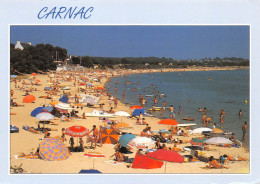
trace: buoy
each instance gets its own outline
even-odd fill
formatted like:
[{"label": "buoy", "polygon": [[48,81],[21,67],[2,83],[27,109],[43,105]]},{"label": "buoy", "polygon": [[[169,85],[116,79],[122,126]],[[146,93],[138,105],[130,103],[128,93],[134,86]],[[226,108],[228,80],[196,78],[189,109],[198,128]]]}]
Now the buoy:
[{"label": "buoy", "polygon": [[245,103],[247,103],[247,100],[245,100]]}]

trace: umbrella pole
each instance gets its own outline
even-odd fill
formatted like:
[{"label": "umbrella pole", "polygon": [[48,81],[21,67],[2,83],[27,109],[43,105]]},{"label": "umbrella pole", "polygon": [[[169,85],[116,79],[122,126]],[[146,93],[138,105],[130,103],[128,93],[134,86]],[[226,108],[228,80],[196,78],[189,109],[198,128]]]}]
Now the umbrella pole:
[{"label": "umbrella pole", "polygon": [[165,168],[164,173],[166,173],[166,163],[168,162],[165,162]]},{"label": "umbrella pole", "polygon": [[94,169],[95,158],[92,159],[94,159],[93,162],[93,171]]}]

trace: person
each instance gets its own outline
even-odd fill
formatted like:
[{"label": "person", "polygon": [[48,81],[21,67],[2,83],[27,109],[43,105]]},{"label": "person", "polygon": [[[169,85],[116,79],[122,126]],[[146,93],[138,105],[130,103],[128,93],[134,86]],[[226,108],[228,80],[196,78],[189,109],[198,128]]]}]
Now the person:
[{"label": "person", "polygon": [[139,115],[139,120],[142,120],[143,119],[143,115],[141,111]]},{"label": "person", "polygon": [[160,143],[160,139],[158,138],[157,137],[155,148],[160,149],[162,149],[162,147]]},{"label": "person", "polygon": [[114,100],[114,109],[118,108],[117,107],[118,101],[116,97]]},{"label": "person", "polygon": [[99,127],[99,139],[100,147],[102,147],[102,132],[103,128],[101,124]]},{"label": "person", "polygon": [[170,115],[172,119],[175,119],[174,109],[172,105],[171,104],[169,111],[170,111]]},{"label": "person", "polygon": [[242,114],[242,110],[239,110],[239,120],[241,118]]},{"label": "person", "polygon": [[206,107],[205,109],[204,107],[203,114],[206,115],[207,111]]},{"label": "person", "polygon": [[12,90],[10,92],[12,98],[14,94],[14,91]]},{"label": "person", "polygon": [[124,102],[125,98],[125,90],[123,90],[123,94],[122,99]]},{"label": "person", "polygon": [[117,87],[115,87],[114,91],[115,89],[115,98],[117,94]]},{"label": "person", "polygon": [[163,110],[165,110],[166,106],[166,102],[164,100],[163,102]]},{"label": "person", "polygon": [[93,148],[93,141],[95,144],[94,149],[96,149],[97,144],[98,140],[99,132],[97,128],[96,129],[96,125],[93,125],[93,127],[91,131],[90,130],[89,135],[92,131],[93,133],[93,140],[91,142],[91,148]]},{"label": "person", "polygon": [[83,113],[82,118],[82,119],[86,119],[85,113]]},{"label": "person", "polygon": [[220,117],[220,123],[224,123],[224,119],[223,121],[224,117],[223,110],[221,110]]},{"label": "person", "polygon": [[182,111],[182,110],[181,106],[179,106],[178,113],[180,116]]},{"label": "person", "polygon": [[27,155],[23,153],[20,153],[18,156],[18,158],[30,158],[31,159],[40,158],[39,152],[39,148],[38,147],[35,153],[31,153]]},{"label": "person", "polygon": [[223,155],[223,157],[230,161],[245,161],[249,159],[242,157],[237,157],[228,155],[224,154],[226,155]]},{"label": "person", "polygon": [[69,141],[69,145],[70,144],[72,149],[73,149],[74,143],[74,138],[72,136]]},{"label": "person", "polygon": [[65,135],[65,128],[62,128],[62,133],[61,137],[63,142],[67,141],[66,140]]},{"label": "person", "polygon": [[215,160],[213,156],[210,156],[209,159],[209,163],[208,161],[209,165],[206,165],[206,167],[210,168],[214,167],[212,168],[229,168],[225,166],[220,163],[216,160]]},{"label": "person", "polygon": [[79,138],[79,141],[80,147],[79,147],[81,151],[84,151],[84,142],[82,138]]},{"label": "person", "polygon": [[108,112],[108,113],[112,113],[112,114],[116,112],[112,109],[114,108],[112,106],[109,111]]},{"label": "person", "polygon": [[148,125],[148,124],[145,119],[144,117],[142,120],[142,124],[144,125]]},{"label": "person", "polygon": [[246,138],[247,128],[247,122],[244,122],[244,124],[242,126],[243,137],[242,139],[244,142]]},{"label": "person", "polygon": [[210,117],[206,119],[206,122],[208,128],[208,124],[212,122],[210,121],[214,118],[212,117]]},{"label": "person", "polygon": [[110,157],[110,158],[114,156],[115,156],[115,161],[121,162],[129,160],[128,159],[128,157],[121,153],[118,148],[117,148],[115,153],[111,156]]},{"label": "person", "polygon": [[110,126],[110,129],[112,129],[118,133],[119,133],[122,131],[120,130],[119,129],[115,127],[115,122],[113,120]]},{"label": "person", "polygon": [[235,134],[233,132],[231,136],[229,139],[230,140],[233,142],[236,141]]}]

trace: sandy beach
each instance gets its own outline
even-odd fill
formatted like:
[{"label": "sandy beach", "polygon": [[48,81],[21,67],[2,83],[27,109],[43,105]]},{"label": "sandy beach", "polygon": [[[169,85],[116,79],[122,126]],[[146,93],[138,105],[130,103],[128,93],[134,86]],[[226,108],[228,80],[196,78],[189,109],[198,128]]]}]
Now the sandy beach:
[{"label": "sandy beach", "polygon": [[[161,174],[165,172],[165,165],[157,169],[136,169],[127,167],[128,164],[123,162],[118,165],[112,165],[105,162],[112,159],[109,157],[115,153],[113,144],[104,144],[101,148],[98,143],[96,150],[85,148],[85,152],[73,152],[67,159],[60,161],[47,161],[40,159],[17,159],[13,156],[22,152],[29,154],[32,150],[36,151],[39,144],[44,136],[44,134],[34,134],[23,129],[24,125],[37,128],[38,120],[34,117],[30,116],[31,111],[36,108],[53,101],[58,101],[63,92],[61,89],[56,95],[52,95],[52,99],[38,98],[46,95],[45,87],[49,87],[50,78],[48,74],[37,74],[33,80],[39,80],[40,86],[33,85],[24,85],[33,88],[37,88],[37,91],[28,92],[36,98],[35,103],[23,103],[23,98],[25,94],[25,90],[21,90],[15,87],[15,83],[11,81],[10,87],[14,92],[12,99],[23,106],[19,107],[11,107],[10,113],[15,115],[10,115],[10,124],[16,126],[20,129],[19,133],[10,133],[10,166],[18,166],[22,163],[22,167],[27,174],[35,173],[40,174],[67,173],[77,173],[82,169],[93,169],[93,161],[95,169],[108,174],[113,173],[117,174],[122,173],[156,173]],[[228,169],[209,169],[205,167],[208,163],[202,162],[172,163],[167,163],[166,168],[166,173],[197,173],[201,174],[214,173],[224,174],[231,173],[249,173],[250,161],[235,161],[230,163]],[[100,121],[98,117],[86,117],[86,119],[78,119],[74,118],[67,122],[62,122],[59,118],[55,117],[52,121],[58,125],[46,125],[47,128],[57,129],[57,131],[50,131],[52,137],[61,136],[62,128],[67,128],[71,126],[78,125],[83,126],[91,130],[93,125],[100,126],[107,126],[105,122]],[[116,70],[112,73],[107,71],[91,70],[85,73],[87,79],[92,82],[94,78],[99,78],[101,82],[93,82],[94,87],[105,85],[109,78],[121,75],[129,75],[138,73],[161,72],[161,70],[155,69],[149,70]],[[250,159],[250,154],[249,149],[242,147],[238,148],[232,147],[229,148],[210,145],[210,151],[205,151],[205,157],[213,156],[217,158],[221,155],[225,154],[243,157]],[[163,69],[163,72],[194,71],[225,70],[245,69],[241,67],[191,67],[184,69]],[[135,119],[123,117],[123,122],[129,124],[129,128],[122,131],[139,135],[146,125],[137,125]],[[62,86],[69,86],[71,89],[64,92],[71,92],[71,96],[81,93],[78,90],[80,86],[78,82],[73,87],[74,80],[61,82],[62,78],[56,78],[63,74],[54,74],[53,81],[59,80]],[[161,120],[154,117],[145,117],[152,130],[167,129],[171,126],[157,124]],[[100,93],[100,104],[104,103],[103,109],[106,110],[110,109],[108,96],[104,93]],[[98,152],[105,155],[105,158],[88,158],[84,156],[84,153],[93,151]],[[115,111],[125,111],[131,114],[133,110],[126,105],[119,101]],[[77,108],[78,114],[81,117],[83,113],[91,113],[94,109],[89,107],[84,107],[83,109]],[[190,141],[194,137],[198,137],[197,135],[181,136],[174,135],[174,138]],[[19,83],[18,79],[17,86],[21,87],[23,80],[28,83],[29,79],[22,79]],[[189,143],[178,144],[178,148],[192,145]],[[65,145],[69,147],[69,136],[66,135]],[[128,154],[129,158],[135,158],[136,150],[132,154]],[[86,144],[86,136],[82,138],[88,148],[90,144]],[[121,121],[121,117],[111,118],[111,119]],[[34,78],[31,74],[22,78]],[[166,143],[167,147],[173,147],[173,144]],[[100,110],[99,105],[94,105],[95,109]],[[184,155],[188,155],[189,151],[179,154]],[[93,89],[86,89],[88,93],[93,91]],[[70,99],[72,103],[75,101]],[[200,119],[197,123],[199,124]]]}]

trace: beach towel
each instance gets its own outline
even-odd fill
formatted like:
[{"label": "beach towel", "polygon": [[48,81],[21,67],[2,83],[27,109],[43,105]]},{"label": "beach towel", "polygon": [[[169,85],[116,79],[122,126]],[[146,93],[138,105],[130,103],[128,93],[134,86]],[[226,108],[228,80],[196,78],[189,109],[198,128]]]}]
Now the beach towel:
[{"label": "beach towel", "polygon": [[103,161],[106,163],[112,165],[121,165],[123,163],[112,160],[109,160],[107,161]]}]

